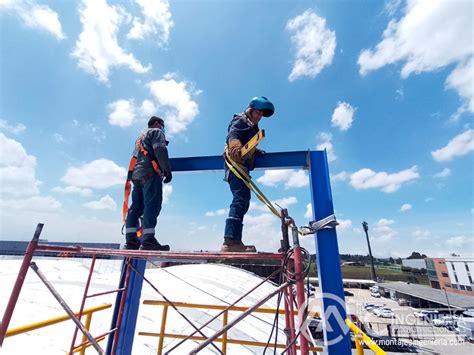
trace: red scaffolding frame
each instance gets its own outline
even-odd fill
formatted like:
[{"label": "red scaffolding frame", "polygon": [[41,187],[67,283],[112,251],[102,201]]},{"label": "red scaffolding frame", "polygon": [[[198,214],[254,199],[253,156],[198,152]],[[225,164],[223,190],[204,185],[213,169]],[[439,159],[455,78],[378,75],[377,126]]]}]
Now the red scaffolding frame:
[{"label": "red scaffolding frame", "polygon": [[[146,259],[152,258],[156,261],[178,261],[231,260],[240,259],[264,261],[268,260],[279,261],[286,274],[282,279],[279,292],[283,293],[285,316],[285,333],[287,337],[287,353],[291,355],[297,355],[297,341],[299,341],[301,355],[309,355],[309,344],[301,329],[306,317],[305,307],[306,303],[304,287],[304,267],[302,249],[299,245],[297,228],[293,226],[293,247],[286,252],[268,253],[229,253],[213,252],[143,251],[122,250],[94,248],[75,246],[59,246],[39,243],[39,238],[44,224],[38,224],[33,238],[27,248],[23,260],[0,325],[0,346],[2,345],[25,278],[32,261],[35,252],[40,251],[56,253],[69,256],[86,256],[92,258],[89,272],[86,282],[76,323],[81,321],[87,298],[114,293],[120,294],[116,322],[116,326],[104,333],[92,339],[97,340],[109,335],[113,334],[113,340],[111,354],[115,354],[117,350],[118,339],[120,333],[124,308],[127,296],[128,283],[132,272],[139,273],[132,266],[131,260],[135,258]],[[88,294],[96,260],[100,256],[107,256],[124,257],[126,261],[122,270],[123,286],[116,289],[94,294]],[[83,332],[83,327],[76,326],[71,342],[70,353],[79,348],[90,345],[90,341],[82,341],[80,345],[75,345],[79,329]],[[293,285],[296,285],[296,303],[299,310],[298,315],[298,330],[293,316],[295,302]],[[217,332],[196,349],[196,353],[212,342],[221,333]],[[261,305],[263,301],[249,308],[249,313]],[[283,231],[283,239],[288,238],[288,233]],[[145,281],[149,282],[144,275],[140,275]]]}]

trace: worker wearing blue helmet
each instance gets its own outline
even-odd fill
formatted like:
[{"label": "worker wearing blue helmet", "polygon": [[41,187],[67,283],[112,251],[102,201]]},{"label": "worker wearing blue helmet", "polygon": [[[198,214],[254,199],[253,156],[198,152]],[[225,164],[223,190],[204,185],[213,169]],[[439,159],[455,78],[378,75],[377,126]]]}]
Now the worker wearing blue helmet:
[{"label": "worker wearing blue helmet", "polygon": [[[264,151],[257,149],[243,158],[241,156],[241,149],[259,130],[258,124],[263,117],[268,117],[272,116],[275,110],[273,105],[266,97],[260,96],[252,99],[244,112],[239,114],[235,114],[228,127],[228,134],[226,140],[226,148],[231,159],[240,164],[247,173],[254,169],[255,155],[264,155]],[[256,252],[255,246],[251,245],[245,245],[242,240],[243,219],[249,208],[250,203],[251,193],[249,189],[242,180],[235,176],[233,172],[225,165],[225,179],[229,184],[233,197],[230,207],[228,217],[225,224],[224,241],[221,252]]]}]

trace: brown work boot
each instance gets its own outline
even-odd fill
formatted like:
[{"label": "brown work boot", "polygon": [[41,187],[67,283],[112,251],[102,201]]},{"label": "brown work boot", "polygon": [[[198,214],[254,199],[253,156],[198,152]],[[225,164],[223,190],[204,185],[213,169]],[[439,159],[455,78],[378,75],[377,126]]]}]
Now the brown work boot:
[{"label": "brown work boot", "polygon": [[245,245],[240,241],[226,239],[223,244],[221,248],[221,252],[257,252],[255,246],[251,245]]}]

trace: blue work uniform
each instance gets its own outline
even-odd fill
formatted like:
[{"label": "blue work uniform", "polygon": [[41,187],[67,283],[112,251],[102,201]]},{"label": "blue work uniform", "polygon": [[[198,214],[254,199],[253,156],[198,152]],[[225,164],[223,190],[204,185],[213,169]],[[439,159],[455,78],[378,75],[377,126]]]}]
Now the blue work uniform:
[{"label": "blue work uniform", "polygon": [[[233,197],[230,207],[228,217],[225,224],[224,238],[236,241],[242,241],[243,219],[249,208],[250,203],[251,193],[249,189],[242,180],[235,176],[225,164],[225,179],[229,184]],[[228,127],[228,134],[226,140],[227,145],[233,139],[238,139],[244,146],[259,130],[258,125],[253,123],[245,113],[242,113],[234,115]],[[254,154],[250,154],[242,164],[247,173],[254,169]]]},{"label": "blue work uniform", "polygon": [[[135,145],[135,149],[133,154],[137,159],[132,175],[133,186],[132,197],[132,203],[128,211],[126,221],[126,242],[134,245],[138,244],[137,234],[137,230],[139,226],[139,218],[143,216],[142,223],[143,233],[141,238],[142,244],[155,241],[155,227],[161,210],[163,197],[162,190],[162,175],[167,176],[165,175],[171,171],[167,148],[167,142],[163,130],[159,128],[148,128],[137,139]],[[153,158],[158,164],[160,172],[155,171],[152,164]],[[140,148],[140,143],[148,153],[144,154]]]}]

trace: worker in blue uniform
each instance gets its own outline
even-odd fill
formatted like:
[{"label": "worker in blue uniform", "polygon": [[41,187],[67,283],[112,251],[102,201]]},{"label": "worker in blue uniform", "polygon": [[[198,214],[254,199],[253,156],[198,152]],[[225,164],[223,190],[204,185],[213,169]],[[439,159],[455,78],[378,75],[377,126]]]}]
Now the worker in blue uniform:
[{"label": "worker in blue uniform", "polygon": [[[148,123],[148,128],[138,138],[135,144],[135,148],[129,170],[129,175],[127,183],[130,179],[133,183],[132,202],[130,208],[123,207],[126,212],[126,242],[123,249],[134,250],[148,250],[169,251],[169,245],[162,245],[155,239],[155,227],[157,223],[157,218],[161,210],[163,196],[162,187],[162,183],[169,183],[172,179],[171,169],[167,147],[168,143],[165,137],[165,127],[163,119],[153,116]],[[137,239],[137,233],[140,229],[139,220],[142,217],[141,239]],[[128,195],[126,199],[128,202]]]},{"label": "worker in blue uniform", "polygon": [[[235,114],[228,127],[228,134],[226,140],[226,147],[227,153],[233,161],[241,165],[247,174],[254,169],[255,156],[265,154],[263,150],[256,149],[252,151],[243,158],[241,155],[241,149],[259,130],[258,124],[263,117],[268,117],[272,116],[275,110],[273,105],[266,97],[260,96],[252,99],[244,112],[239,114]],[[226,165],[225,168],[225,179],[228,183],[233,197],[230,207],[229,213],[225,223],[224,242],[221,249],[222,252],[256,252],[255,246],[251,245],[245,245],[242,240],[243,219],[249,208],[250,203],[251,193],[249,189],[242,180],[237,177]]]}]

